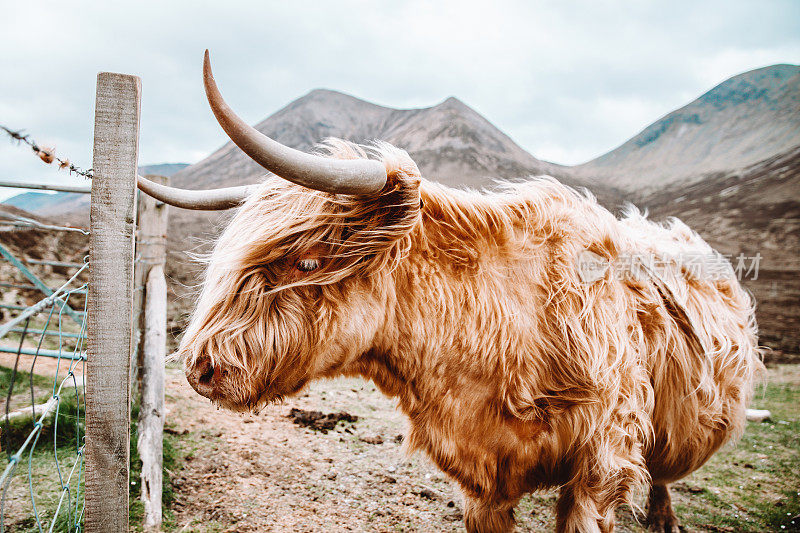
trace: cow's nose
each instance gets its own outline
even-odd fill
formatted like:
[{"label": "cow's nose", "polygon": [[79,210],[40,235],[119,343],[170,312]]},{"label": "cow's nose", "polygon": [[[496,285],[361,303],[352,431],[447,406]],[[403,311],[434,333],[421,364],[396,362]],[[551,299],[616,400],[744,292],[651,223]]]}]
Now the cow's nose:
[{"label": "cow's nose", "polygon": [[218,380],[219,370],[214,367],[209,356],[200,356],[195,362],[190,372],[187,373],[187,380],[192,387],[200,394],[208,398],[213,398],[215,387]]}]

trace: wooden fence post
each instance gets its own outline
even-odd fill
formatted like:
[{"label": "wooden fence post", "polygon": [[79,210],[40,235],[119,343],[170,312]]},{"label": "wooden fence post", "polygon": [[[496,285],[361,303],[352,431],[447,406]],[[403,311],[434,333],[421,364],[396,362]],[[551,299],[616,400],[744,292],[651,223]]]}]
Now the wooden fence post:
[{"label": "wooden fence post", "polygon": [[90,533],[117,533],[128,530],[129,453],[130,421],[130,355],[132,347],[134,231],[136,211],[136,190],[141,84],[139,77],[103,72],[98,75],[95,116],[93,174],[90,216],[90,278],[88,294],[86,395],[85,498],[85,532]]},{"label": "wooden fence post", "polygon": [[138,428],[138,449],[142,464],[141,479],[142,483],[141,494],[144,505],[144,513],[143,524],[146,530],[159,530],[162,520],[162,485],[164,406],[164,370],[166,347],[166,323],[167,317],[166,284],[163,265],[154,265],[149,271],[146,285],[144,341],[144,358],[142,368],[141,401]]},{"label": "wooden fence post", "polygon": [[[140,327],[142,332],[137,358],[140,398],[138,429],[138,451],[142,462],[141,481],[141,496],[144,506],[143,526],[147,530],[158,530],[162,521],[162,485],[164,406],[164,370],[166,350],[167,290],[164,272],[166,260],[166,240],[168,209],[166,205],[146,195],[140,195],[136,279],[137,286],[144,285],[144,291],[140,299]],[[168,178],[160,176],[147,176],[152,181],[168,185]]]},{"label": "wooden fence post", "polygon": [[[143,360],[143,349],[144,339],[143,334],[145,323],[145,299],[147,276],[152,267],[159,264],[166,265],[166,248],[168,213],[168,205],[153,198],[139,191],[138,200],[136,256],[137,260],[134,266],[134,309],[135,348],[132,361],[132,386],[140,390],[141,380],[141,367]],[[165,185],[169,185],[169,177],[157,175],[145,175],[148,180]]]}]

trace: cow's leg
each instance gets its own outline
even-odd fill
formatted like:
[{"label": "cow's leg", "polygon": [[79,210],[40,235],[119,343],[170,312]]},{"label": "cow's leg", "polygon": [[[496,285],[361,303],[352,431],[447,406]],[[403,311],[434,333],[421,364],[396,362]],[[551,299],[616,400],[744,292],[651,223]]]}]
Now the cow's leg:
[{"label": "cow's leg", "polygon": [[648,510],[646,520],[646,524],[649,531],[664,533],[676,533],[680,532],[679,523],[672,507],[669,490],[667,484],[654,484],[651,488],[649,498]]},{"label": "cow's leg", "polygon": [[602,519],[598,522],[601,533],[613,533],[615,530],[615,516],[613,512],[607,515],[604,519]]},{"label": "cow's leg", "polygon": [[564,486],[561,490],[556,509],[557,514],[556,527],[557,533],[605,533],[606,529],[601,528],[601,524],[613,527],[613,516],[604,520],[599,513],[597,505],[592,498],[571,486]]},{"label": "cow's leg", "polygon": [[514,531],[514,522],[513,511],[515,504],[514,502],[498,502],[482,500],[465,496],[464,523],[466,529],[468,533],[506,533]]}]

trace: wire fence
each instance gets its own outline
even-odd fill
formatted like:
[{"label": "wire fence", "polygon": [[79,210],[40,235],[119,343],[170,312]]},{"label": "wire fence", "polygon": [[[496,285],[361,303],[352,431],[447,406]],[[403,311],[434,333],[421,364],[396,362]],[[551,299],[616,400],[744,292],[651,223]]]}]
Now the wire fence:
[{"label": "wire fence", "polygon": [[[84,485],[85,411],[84,377],[86,369],[86,332],[88,255],[83,262],[51,260],[25,256],[32,251],[37,256],[47,248],[37,241],[50,234],[70,234],[66,252],[81,257],[86,253],[89,232],[84,229],[53,224],[7,211],[0,211],[0,237],[7,235],[9,239],[0,239],[0,399],[1,405],[0,448],[8,461],[0,476],[0,533],[7,531],[51,532],[56,531],[82,532],[85,502]],[[12,139],[25,144],[45,163],[57,163],[59,168],[91,179],[93,173],[56,156],[53,149],[43,148],[27,134],[0,125],[0,129]]]},{"label": "wire fence", "polygon": [[46,230],[54,230],[76,232],[88,235],[88,231],[85,228],[62,226],[44,223],[27,217],[5,212],[0,212],[0,229],[4,226],[8,226],[20,228],[36,228]]},{"label": "wire fence", "polygon": [[[0,299],[1,316],[12,315],[0,324],[0,393],[4,402],[0,445],[9,460],[0,477],[0,531],[82,531],[84,496],[84,428],[85,400],[84,392],[86,325],[86,300],[88,261],[81,264],[38,260],[38,272],[33,272],[8,249],[0,244],[7,267],[1,271],[5,288]],[[50,289],[57,272],[68,268],[74,271],[55,290]],[[20,306],[37,293],[46,295],[33,304]]]}]

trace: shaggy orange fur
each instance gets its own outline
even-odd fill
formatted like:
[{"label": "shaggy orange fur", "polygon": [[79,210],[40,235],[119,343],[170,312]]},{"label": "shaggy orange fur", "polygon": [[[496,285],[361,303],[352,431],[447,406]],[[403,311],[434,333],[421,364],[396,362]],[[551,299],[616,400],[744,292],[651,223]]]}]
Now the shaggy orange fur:
[{"label": "shaggy orange fur", "polygon": [[[410,420],[409,449],[424,451],[464,489],[466,528],[474,532],[501,532],[513,529],[513,507],[524,493],[546,487],[562,487],[557,509],[557,531],[612,531],[616,506],[636,506],[640,495],[654,483],[661,503],[667,484],[699,468],[722,444],[742,431],[745,409],[760,362],[752,303],[731,272],[721,279],[703,279],[674,262],[677,253],[714,254],[708,245],[679,221],[657,226],[633,211],[620,221],[590,198],[546,177],[508,186],[499,193],[463,192],[426,182],[404,151],[380,144],[373,151],[386,165],[390,177],[383,191],[369,199],[318,193],[271,177],[240,209],[213,249],[197,309],[179,347],[192,385],[211,399],[233,410],[255,409],[301,390],[311,379],[355,374],[373,380],[384,393],[395,397]],[[574,260],[583,249],[612,262],[627,254],[650,254],[674,265],[675,275],[665,281],[677,304],[651,276],[618,279],[609,273],[593,283],[582,283]],[[332,140],[325,147],[334,158],[367,157],[363,148]],[[310,272],[298,270],[298,260],[316,259],[319,268]]]}]

